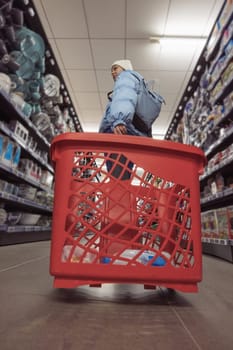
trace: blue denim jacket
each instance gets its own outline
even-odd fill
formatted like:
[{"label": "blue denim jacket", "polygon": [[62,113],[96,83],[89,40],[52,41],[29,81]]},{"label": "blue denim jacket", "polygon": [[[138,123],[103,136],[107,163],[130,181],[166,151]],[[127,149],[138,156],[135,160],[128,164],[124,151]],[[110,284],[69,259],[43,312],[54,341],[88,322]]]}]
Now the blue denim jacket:
[{"label": "blue denim jacket", "polygon": [[[113,133],[114,128],[118,125],[121,124],[125,125],[127,129],[127,133],[130,135],[141,136],[148,136],[147,134],[140,131],[135,128],[132,122],[135,112],[136,107],[139,84],[138,80],[132,75],[132,71],[125,70],[120,73],[115,82],[112,96],[112,100],[107,104],[105,113],[102,119],[99,130],[100,133]],[[133,73],[141,77],[139,73],[133,71]]]}]

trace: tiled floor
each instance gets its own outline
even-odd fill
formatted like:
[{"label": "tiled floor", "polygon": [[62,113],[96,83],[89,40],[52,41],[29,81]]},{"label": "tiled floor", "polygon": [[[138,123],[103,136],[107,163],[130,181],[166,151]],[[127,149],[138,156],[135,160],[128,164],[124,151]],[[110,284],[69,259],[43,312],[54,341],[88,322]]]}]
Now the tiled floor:
[{"label": "tiled floor", "polygon": [[113,350],[158,350],[176,349],[193,350],[197,349],[226,350],[233,350],[233,264],[210,256],[204,256],[203,264],[204,276],[203,282],[199,286],[199,294],[189,294],[177,292],[172,294],[165,289],[145,290],[139,285],[105,285],[101,288],[82,287],[72,290],[57,290],[52,288],[53,280],[49,273],[49,251],[50,241],[22,244],[11,246],[0,247],[0,350],[100,350],[104,349]]}]

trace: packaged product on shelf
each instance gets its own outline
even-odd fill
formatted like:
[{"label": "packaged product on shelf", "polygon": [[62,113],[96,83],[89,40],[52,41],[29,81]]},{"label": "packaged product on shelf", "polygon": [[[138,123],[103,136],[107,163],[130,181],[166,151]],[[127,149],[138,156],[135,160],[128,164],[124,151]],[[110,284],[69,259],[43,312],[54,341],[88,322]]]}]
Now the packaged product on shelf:
[{"label": "packaged product on shelf", "polygon": [[227,207],[228,225],[229,231],[229,238],[232,239],[233,239],[233,206],[231,206]]},{"label": "packaged product on shelf", "polygon": [[4,203],[0,203],[0,225],[2,225],[6,223],[7,217],[7,213],[5,209],[4,208]]},{"label": "packaged product on shelf", "polygon": [[223,192],[225,187],[224,178],[221,173],[217,173],[219,174],[216,174],[215,180],[217,188],[217,192]]},{"label": "packaged product on shelf", "polygon": [[52,207],[53,203],[53,196],[52,194],[45,191],[39,190],[38,190],[35,197],[35,201],[40,204],[45,206]]},{"label": "packaged product on shelf", "polygon": [[6,136],[4,137],[3,135],[3,144],[2,157],[1,161],[10,167],[11,167],[13,158],[14,148],[14,142],[11,140]]},{"label": "packaged product on shelf", "polygon": [[218,221],[217,217],[216,212],[215,210],[209,210],[205,212],[202,212],[201,215],[201,222],[202,232],[202,236],[209,238],[214,238],[218,237]]},{"label": "packaged product on shelf", "polygon": [[42,170],[41,183],[41,184],[50,188],[52,188],[53,180],[53,174],[47,170]]},{"label": "packaged product on shelf", "polygon": [[232,189],[233,191],[233,176],[232,175],[228,177],[227,176],[226,183],[227,188]]},{"label": "packaged product on shelf", "polygon": [[207,59],[208,59],[214,49],[215,46],[220,35],[222,28],[222,26],[220,20],[218,20],[215,25],[209,41],[207,45]]},{"label": "packaged product on shelf", "polygon": [[34,152],[37,148],[37,144],[38,145],[36,141],[33,137],[29,135],[27,145],[30,150]]},{"label": "packaged product on shelf", "polygon": [[37,223],[37,226],[41,226],[50,228],[52,223],[52,218],[48,216],[44,215],[42,215],[39,219]]},{"label": "packaged product on shelf", "polygon": [[4,145],[4,140],[5,136],[1,133],[0,134],[0,159],[1,159],[3,155]]},{"label": "packaged product on shelf", "polygon": [[21,153],[21,146],[16,143],[14,143],[14,149],[12,162],[12,166],[13,168],[17,168],[19,164]]},{"label": "packaged product on shelf", "polygon": [[5,190],[7,186],[8,182],[2,179],[0,179],[0,190],[1,192],[5,192]]},{"label": "packaged product on shelf", "polygon": [[10,96],[11,103],[25,116],[29,118],[31,116],[32,110],[32,106],[24,100],[22,96],[20,94],[16,93],[11,93]]},{"label": "packaged product on shelf", "polygon": [[15,120],[11,120],[9,124],[9,126],[10,130],[14,133],[18,140],[24,144],[25,145],[27,145],[29,133],[27,129],[19,121]]},{"label": "packaged product on shelf", "polygon": [[[225,48],[225,52],[228,57],[231,55],[233,48],[233,39],[232,39],[229,40],[229,38],[229,36],[225,39],[227,40],[225,41],[230,40]],[[230,35],[233,35],[231,34],[233,33],[229,34]]]},{"label": "packaged product on shelf", "polygon": [[222,80],[225,87],[233,78],[233,62],[230,62],[227,67],[224,71],[222,75]]},{"label": "packaged product on shelf", "polygon": [[39,214],[26,213],[22,213],[21,218],[20,216],[19,224],[22,225],[37,225],[37,223],[41,215]]},{"label": "packaged product on shelf", "polygon": [[10,225],[17,225],[19,222],[22,215],[22,212],[15,211],[13,212],[8,212],[7,219],[7,224]]},{"label": "packaged product on shelf", "polygon": [[225,97],[224,102],[224,110],[225,108],[224,112],[225,116],[229,111],[231,111],[233,107],[233,92],[232,92],[227,96]]},{"label": "packaged product on shelf", "polygon": [[7,74],[0,72],[0,91],[2,91],[6,93],[8,96],[10,92],[11,91],[11,87],[12,83],[11,79]]},{"label": "packaged product on shelf", "polygon": [[27,184],[20,184],[19,186],[19,190],[18,194],[19,196],[33,201],[35,198],[37,191],[38,190],[34,187]]},{"label": "packaged product on shelf", "polygon": [[225,208],[222,208],[216,209],[216,212],[218,224],[218,238],[224,239],[228,239],[229,237],[228,220],[228,214],[226,206]]}]

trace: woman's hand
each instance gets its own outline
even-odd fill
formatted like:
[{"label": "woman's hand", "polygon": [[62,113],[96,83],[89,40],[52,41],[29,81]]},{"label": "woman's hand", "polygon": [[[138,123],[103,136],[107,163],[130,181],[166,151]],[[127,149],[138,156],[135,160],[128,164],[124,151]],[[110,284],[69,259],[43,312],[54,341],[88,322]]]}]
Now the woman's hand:
[{"label": "woman's hand", "polygon": [[123,135],[127,134],[127,128],[124,126],[126,125],[121,124],[117,125],[114,129],[114,134]]}]

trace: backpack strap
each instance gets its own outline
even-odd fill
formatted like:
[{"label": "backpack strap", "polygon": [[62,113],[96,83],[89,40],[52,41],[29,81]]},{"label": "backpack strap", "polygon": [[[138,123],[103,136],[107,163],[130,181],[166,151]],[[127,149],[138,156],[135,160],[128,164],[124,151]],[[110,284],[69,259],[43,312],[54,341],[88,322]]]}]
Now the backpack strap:
[{"label": "backpack strap", "polygon": [[[132,123],[135,128],[141,132],[146,133],[148,137],[152,137],[152,128],[147,129],[149,128],[147,126],[141,118],[135,113],[133,118]],[[143,77],[140,78],[140,77],[132,72],[130,72],[139,82],[140,83],[142,82],[146,88],[146,84]]]}]

